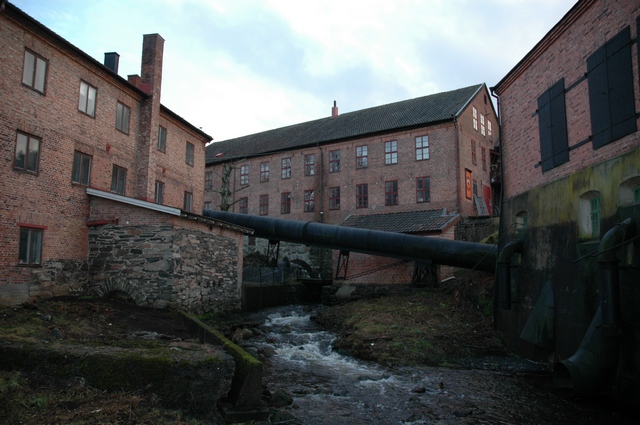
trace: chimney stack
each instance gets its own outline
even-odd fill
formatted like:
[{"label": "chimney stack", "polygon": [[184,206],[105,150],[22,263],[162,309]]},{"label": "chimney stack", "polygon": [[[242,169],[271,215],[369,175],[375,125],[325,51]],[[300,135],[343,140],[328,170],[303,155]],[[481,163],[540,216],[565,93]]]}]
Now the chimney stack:
[{"label": "chimney stack", "polygon": [[331,110],[331,118],[335,118],[338,117],[338,107],[336,105],[336,101],[334,100],[333,106]]},{"label": "chimney stack", "polygon": [[120,55],[118,53],[114,52],[104,53],[104,65],[117,74],[118,73],[119,63],[119,59]]}]

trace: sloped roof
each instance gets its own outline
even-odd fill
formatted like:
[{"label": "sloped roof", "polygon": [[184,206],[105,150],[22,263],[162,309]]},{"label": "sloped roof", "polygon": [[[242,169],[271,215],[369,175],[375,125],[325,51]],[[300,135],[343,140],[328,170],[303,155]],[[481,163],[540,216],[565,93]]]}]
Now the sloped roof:
[{"label": "sloped roof", "polygon": [[440,232],[444,230],[459,219],[460,214],[446,214],[446,210],[440,209],[435,210],[431,210],[382,214],[362,215],[349,215],[343,222],[341,226],[400,233],[409,233]]},{"label": "sloped roof", "polygon": [[267,153],[338,141],[373,134],[401,129],[434,124],[453,120],[485,85],[478,84],[472,86],[402,101],[342,114],[334,118],[329,117],[266,131],[210,144],[206,149],[206,163],[210,164]]}]

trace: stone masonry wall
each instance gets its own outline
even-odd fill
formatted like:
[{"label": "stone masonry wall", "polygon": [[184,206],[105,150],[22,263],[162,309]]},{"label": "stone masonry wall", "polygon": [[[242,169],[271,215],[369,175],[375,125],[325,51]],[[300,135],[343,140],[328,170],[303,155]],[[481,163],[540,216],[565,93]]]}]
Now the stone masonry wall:
[{"label": "stone masonry wall", "polygon": [[100,296],[115,291],[123,291],[132,297],[138,304],[158,308],[171,307],[198,313],[236,310],[240,308],[240,285],[238,281],[238,245],[234,239],[186,228],[175,227],[171,225],[129,226],[106,225],[90,229],[89,237],[89,267],[91,278],[89,293]]}]

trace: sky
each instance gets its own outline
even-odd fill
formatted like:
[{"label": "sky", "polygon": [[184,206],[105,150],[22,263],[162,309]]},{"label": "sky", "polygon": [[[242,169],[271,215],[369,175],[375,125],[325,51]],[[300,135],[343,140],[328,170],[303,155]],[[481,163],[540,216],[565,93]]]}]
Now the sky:
[{"label": "sky", "polygon": [[120,53],[119,74],[125,78],[131,74],[140,74],[143,35],[157,33],[165,40],[161,100],[163,105],[219,141],[330,116],[334,100],[340,114],[482,83],[490,87],[498,83],[569,10],[577,0],[190,0],[8,0],[13,4],[97,60],[103,63],[105,51]]}]

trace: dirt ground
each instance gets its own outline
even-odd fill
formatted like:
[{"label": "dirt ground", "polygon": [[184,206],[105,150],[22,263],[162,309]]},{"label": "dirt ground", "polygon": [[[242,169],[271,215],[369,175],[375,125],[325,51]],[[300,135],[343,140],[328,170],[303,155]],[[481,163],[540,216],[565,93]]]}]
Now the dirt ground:
[{"label": "dirt ground", "polygon": [[[417,290],[411,294],[358,301],[338,306],[320,308],[316,320],[340,335],[335,348],[354,356],[387,364],[455,365],[468,360],[488,356],[509,356],[491,325],[491,279],[481,282],[460,280],[453,284]],[[96,299],[62,298],[0,310],[0,342],[27,341],[33,344],[69,343],[138,346],[142,342],[151,345],[192,338],[175,311],[143,308],[121,299]],[[164,424],[198,423],[185,418],[180,412],[163,409],[154,397],[140,393],[107,393],[89,387],[80,382],[61,382],[24,372],[0,371],[0,417],[11,419],[8,423],[38,424],[45,423],[79,424],[83,423]],[[226,319],[223,331],[229,335],[245,320],[241,314]]]},{"label": "dirt ground", "polygon": [[[191,338],[183,324],[181,317],[174,311],[143,308],[129,302],[115,299],[95,299],[61,298],[0,310],[0,343],[15,342],[26,342],[33,346],[60,344],[78,344],[98,346],[148,347]],[[139,391],[110,393],[87,386],[83,379],[54,379],[27,371],[8,371],[0,366],[0,423],[33,425],[48,424],[195,424],[201,422],[185,418],[182,412],[163,408],[156,397]]]}]

